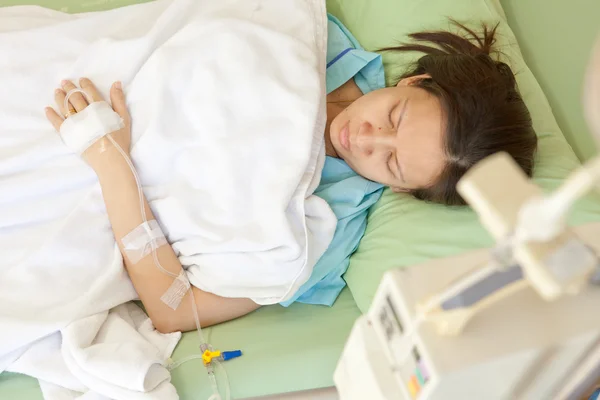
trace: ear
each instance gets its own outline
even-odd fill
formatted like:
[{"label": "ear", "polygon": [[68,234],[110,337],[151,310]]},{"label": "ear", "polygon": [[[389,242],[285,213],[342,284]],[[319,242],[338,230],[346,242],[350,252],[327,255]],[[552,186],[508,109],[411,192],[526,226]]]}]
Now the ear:
[{"label": "ear", "polygon": [[422,75],[411,76],[413,77],[408,77],[403,79],[398,82],[397,86],[411,86],[424,79],[431,79],[431,76],[428,74],[420,74]]},{"label": "ear", "polygon": [[391,190],[395,193],[407,193],[411,190],[404,188],[394,187],[390,187]]}]

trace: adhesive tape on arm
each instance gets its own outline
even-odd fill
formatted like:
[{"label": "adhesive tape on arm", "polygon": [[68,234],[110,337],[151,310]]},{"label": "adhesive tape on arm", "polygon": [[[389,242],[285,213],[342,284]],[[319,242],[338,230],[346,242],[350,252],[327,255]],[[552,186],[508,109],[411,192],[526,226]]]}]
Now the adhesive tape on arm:
[{"label": "adhesive tape on arm", "polygon": [[125,252],[131,263],[135,264],[148,255],[152,253],[153,249],[159,248],[167,243],[166,239],[159,226],[156,220],[151,220],[141,224],[121,239]]},{"label": "adhesive tape on arm", "polygon": [[70,149],[79,154],[83,153],[87,149],[98,140],[107,134],[122,129],[125,125],[123,119],[115,112],[109,104],[104,101],[90,103],[83,111],[72,115],[64,121],[60,128],[60,134],[63,141]]}]

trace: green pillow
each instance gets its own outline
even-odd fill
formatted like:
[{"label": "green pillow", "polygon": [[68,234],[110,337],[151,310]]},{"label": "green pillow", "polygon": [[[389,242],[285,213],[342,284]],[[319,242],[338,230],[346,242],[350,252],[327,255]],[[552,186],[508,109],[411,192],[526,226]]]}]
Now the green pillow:
[{"label": "green pillow", "polygon": [[[514,36],[505,20],[501,5],[495,0],[327,0],[328,10],[342,21],[366,49],[374,50],[408,40],[407,34],[424,30],[453,29],[448,20],[448,16],[477,29],[482,21],[492,24],[500,21],[497,45],[516,74],[520,90],[530,110],[540,141],[534,177],[536,182],[546,190],[556,188],[568,173],[578,166],[579,162],[558,127],[546,98],[523,59]],[[353,256],[345,279],[361,311],[367,311],[383,274],[389,269],[421,263],[425,261],[493,245],[492,239],[480,225],[474,212],[466,208],[452,208],[424,203],[386,190],[381,200],[371,210],[366,233],[357,252]],[[578,203],[569,220],[573,225],[600,220],[600,199],[596,196],[590,196]],[[420,55],[383,53],[388,84]]]}]

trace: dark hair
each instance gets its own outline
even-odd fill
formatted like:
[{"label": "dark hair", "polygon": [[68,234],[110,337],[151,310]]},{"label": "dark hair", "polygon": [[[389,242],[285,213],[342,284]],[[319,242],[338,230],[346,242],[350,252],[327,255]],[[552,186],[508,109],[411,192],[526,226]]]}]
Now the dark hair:
[{"label": "dark hair", "polygon": [[431,76],[413,84],[433,94],[440,100],[447,125],[444,140],[444,149],[447,157],[446,164],[436,182],[429,186],[410,191],[417,199],[450,205],[463,205],[466,201],[457,193],[456,186],[459,180],[470,167],[491,154],[503,151],[511,155],[529,177],[532,173],[537,141],[529,112],[518,91],[514,74],[506,63],[494,60],[491,56],[498,24],[491,29],[483,23],[481,35],[455,21],[451,21],[463,31],[463,36],[444,31],[422,32],[409,35],[415,43],[380,49],[384,51],[416,51],[425,53],[408,72],[399,79],[425,74]]}]

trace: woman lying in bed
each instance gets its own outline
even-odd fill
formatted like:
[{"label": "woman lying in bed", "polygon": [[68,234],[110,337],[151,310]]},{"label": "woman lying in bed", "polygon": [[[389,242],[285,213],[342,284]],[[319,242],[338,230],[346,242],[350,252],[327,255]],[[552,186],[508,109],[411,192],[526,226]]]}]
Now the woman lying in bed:
[{"label": "woman lying in bed", "polygon": [[[425,54],[393,87],[385,88],[381,56],[364,51],[339,21],[330,16],[327,61],[327,125],[325,133],[326,159],[320,187],[314,193],[329,202],[338,219],[337,231],[329,248],[317,264],[310,279],[284,306],[294,301],[331,305],[344,285],[342,276],[348,265],[348,260],[364,233],[367,209],[376,202],[385,186],[396,192],[407,192],[420,199],[450,205],[465,204],[455,189],[457,182],[470,167],[490,154],[500,151],[509,152],[527,174],[531,174],[537,141],[528,111],[517,90],[514,75],[508,66],[490,58],[496,30],[485,28],[481,36],[461,26],[469,40],[448,32],[420,33],[411,36],[416,43],[383,50],[390,51],[417,51]],[[98,141],[82,155],[98,176],[107,210],[117,242],[139,225],[139,199],[135,179],[125,160],[113,145]],[[153,257],[148,256],[135,264],[125,259],[126,268],[145,307],[156,328],[163,332],[193,330],[195,326],[192,304],[184,299],[175,311],[159,300],[174,280],[154,266]],[[249,299],[223,298],[193,287],[201,325],[208,326],[244,315],[260,307]],[[60,112],[48,108],[45,115],[58,131],[64,116],[83,110],[88,104],[80,92],[70,96],[70,110],[62,109],[66,91],[76,88],[72,82],[63,81],[55,96]],[[112,107],[125,121],[126,127],[112,135],[126,152],[130,149],[130,121],[121,84],[117,82],[110,89]],[[177,275],[183,268],[171,246],[166,245],[157,249],[157,256],[165,269]],[[103,100],[90,80],[81,78],[80,85],[96,101]],[[154,219],[150,207],[146,206],[147,220]]]}]

